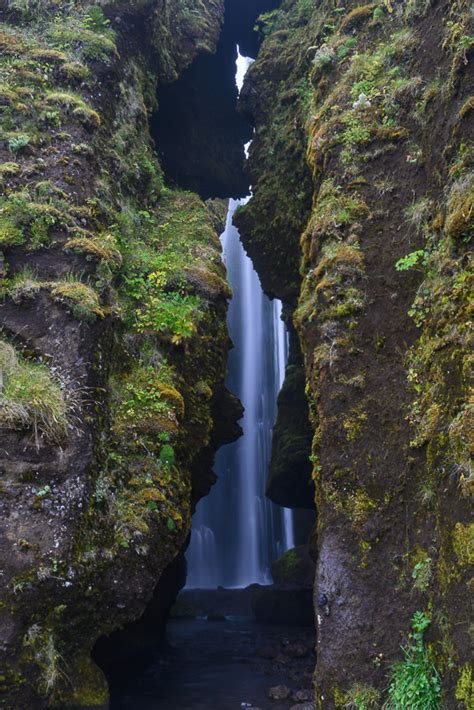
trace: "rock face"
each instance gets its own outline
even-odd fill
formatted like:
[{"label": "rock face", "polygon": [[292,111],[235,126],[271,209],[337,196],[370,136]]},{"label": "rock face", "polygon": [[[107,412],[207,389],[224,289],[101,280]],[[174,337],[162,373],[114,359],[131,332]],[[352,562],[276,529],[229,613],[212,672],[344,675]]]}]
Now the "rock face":
[{"label": "rock face", "polygon": [[[391,665],[404,658],[400,645],[417,646],[428,686],[425,707],[469,708],[473,703],[469,632],[472,538],[470,503],[473,481],[468,462],[468,442],[473,420],[467,397],[468,337],[469,243],[474,205],[472,156],[474,33],[468,2],[328,2],[305,3],[288,1],[260,22],[265,39],[241,93],[241,109],[256,125],[249,166],[254,197],[236,218],[246,248],[253,257],[265,289],[296,307],[293,316],[303,352],[309,411],[313,431],[312,460],[317,512],[315,608],[317,612],[316,704],[323,709],[356,706],[379,707],[386,698],[387,676],[393,679],[391,694],[401,691]],[[402,695],[399,706],[410,707],[410,700]],[[440,691],[431,661],[442,679]],[[415,635],[408,639],[413,620]]]},{"label": "rock face", "polygon": [[308,406],[305,391],[305,378],[301,352],[296,337],[293,333],[290,338],[289,356],[284,383],[278,398],[278,417],[273,431],[272,452],[267,483],[266,495],[276,503],[286,507],[314,509],[314,483],[312,479],[312,467],[310,459],[313,432],[309,420]]},{"label": "rock face", "polygon": [[2,253],[0,368],[1,374],[0,428],[2,433],[0,499],[1,538],[0,636],[2,708],[95,707],[107,705],[106,680],[89,655],[97,639],[141,616],[153,596],[145,617],[159,628],[181,582],[180,573],[164,574],[183,549],[189,532],[192,507],[214,481],[211,469],[214,447],[239,433],[234,422],[241,412],[223,388],[228,342],[225,320],[228,291],[212,214],[197,196],[166,187],[149,138],[148,121],[158,82],[171,82],[199,52],[216,49],[223,13],[221,0],[173,4],[157,2],[109,3],[87,9],[82,3],[42,2],[39,11],[19,2],[0,5],[0,50],[2,131],[0,137],[0,246]]}]

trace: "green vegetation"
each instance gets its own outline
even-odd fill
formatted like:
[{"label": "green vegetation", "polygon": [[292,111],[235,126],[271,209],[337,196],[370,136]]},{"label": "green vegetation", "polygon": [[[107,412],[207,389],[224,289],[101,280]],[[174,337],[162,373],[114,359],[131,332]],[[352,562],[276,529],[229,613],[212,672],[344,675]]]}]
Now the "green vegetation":
[{"label": "green vegetation", "polygon": [[405,710],[409,708],[413,710],[436,710],[440,707],[441,699],[441,686],[439,677],[430,652],[426,647],[424,641],[424,634],[431,622],[428,616],[423,612],[418,611],[414,615],[412,621],[412,630],[408,647],[404,651],[404,660],[397,663],[392,667],[390,685],[388,691],[389,698],[383,707],[387,710]]},{"label": "green vegetation", "polygon": [[415,565],[412,572],[413,586],[416,589],[422,592],[428,591],[433,575],[433,563],[432,558],[425,554]]},{"label": "green vegetation", "polygon": [[395,269],[400,272],[407,271],[419,265],[426,266],[427,262],[427,256],[424,250],[417,250],[398,260],[395,265]]},{"label": "green vegetation", "polygon": [[58,442],[65,436],[68,425],[68,406],[64,389],[59,381],[44,364],[25,360],[12,346],[3,340],[0,340],[0,376],[1,380],[0,403],[0,426],[4,428],[23,429],[33,429],[37,444],[42,436],[49,441]]},{"label": "green vegetation", "polygon": [[472,669],[471,665],[465,664],[461,670],[455,693],[456,700],[463,704],[465,710],[470,710],[474,705],[474,681]]},{"label": "green vegetation", "polygon": [[97,33],[107,34],[108,29],[110,25],[110,21],[105,17],[102,7],[95,5],[91,5],[84,15],[83,24],[85,28]]},{"label": "green vegetation", "polygon": [[372,687],[358,683],[356,683],[350,690],[345,693],[342,699],[342,705],[339,705],[348,710],[379,710],[381,703],[381,692]]},{"label": "green vegetation", "polygon": [[146,211],[137,212],[123,211],[114,230],[116,241],[120,248],[123,258],[122,274],[124,299],[123,306],[125,323],[139,333],[156,333],[176,345],[189,338],[195,333],[206,310],[206,299],[220,294],[229,296],[219,263],[212,267],[216,238],[207,208],[197,197],[189,193],[163,189],[161,196],[159,213],[155,216]]},{"label": "green vegetation", "polygon": [[9,149],[13,152],[19,152],[29,144],[31,139],[28,135],[24,134],[19,134],[9,139]]}]

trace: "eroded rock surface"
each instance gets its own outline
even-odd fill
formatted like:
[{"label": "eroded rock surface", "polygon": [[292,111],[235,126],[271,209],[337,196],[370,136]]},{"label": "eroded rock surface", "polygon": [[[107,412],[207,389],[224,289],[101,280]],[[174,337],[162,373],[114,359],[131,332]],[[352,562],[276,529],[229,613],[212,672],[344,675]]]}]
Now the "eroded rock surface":
[{"label": "eroded rock surface", "polygon": [[98,638],[140,617],[153,596],[145,618],[159,629],[182,581],[174,570],[171,588],[164,573],[182,551],[188,536],[193,505],[213,484],[212,461],[214,448],[239,433],[235,423],[241,410],[223,388],[228,342],[225,321],[228,292],[213,214],[196,195],[166,187],[148,132],[148,117],[155,104],[156,84],[175,80],[199,52],[215,51],[224,14],[221,0],[200,3],[131,2],[88,7],[80,3],[9,4],[1,7],[0,51],[2,130],[0,138],[0,238],[2,253],[0,368],[2,372],[1,429],[1,572],[0,631],[2,707],[19,708],[106,706],[107,682],[89,654]]},{"label": "eroded rock surface", "polygon": [[[468,242],[472,240],[473,182],[473,24],[469,2],[293,2],[289,0],[260,21],[265,39],[241,93],[241,109],[254,121],[256,132],[250,151],[249,174],[253,187],[252,201],[236,216],[241,235],[267,291],[296,306],[293,317],[304,355],[306,386],[313,437],[311,461],[317,511],[315,607],[317,614],[316,704],[325,709],[354,706],[379,707],[384,701],[393,662],[404,658],[400,646],[415,643],[410,629],[423,627],[420,658],[431,659],[442,681],[438,691],[436,671],[425,671],[431,696],[423,696],[426,707],[467,708],[472,706],[470,644],[467,620],[472,613],[466,589],[472,582],[471,471],[467,460],[472,411],[468,403],[467,369],[470,361],[468,295],[472,280]],[[269,490],[283,491],[286,479],[291,500],[297,470],[285,472],[285,449],[279,466],[277,441]]]}]

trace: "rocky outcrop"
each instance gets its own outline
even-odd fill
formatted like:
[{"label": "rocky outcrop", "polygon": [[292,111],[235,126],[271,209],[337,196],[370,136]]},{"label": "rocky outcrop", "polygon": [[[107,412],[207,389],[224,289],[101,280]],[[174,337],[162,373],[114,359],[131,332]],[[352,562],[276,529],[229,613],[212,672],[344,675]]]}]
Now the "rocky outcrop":
[{"label": "rocky outcrop", "polygon": [[331,2],[304,3],[288,1],[260,21],[265,40],[242,93],[242,109],[257,126],[248,167],[255,196],[237,218],[243,241],[254,259],[266,291],[298,305],[293,316],[304,354],[307,393],[313,432],[312,460],[318,518],[315,599],[318,639],[315,681],[318,707],[379,706],[388,698],[395,707],[411,707],[404,680],[411,660],[418,664],[423,707],[469,708],[472,704],[469,627],[470,601],[464,590],[472,583],[472,524],[470,520],[472,483],[467,454],[472,415],[468,402],[469,327],[468,323],[469,241],[472,237],[473,191],[472,152],[473,36],[472,15],[467,2]]},{"label": "rocky outcrop", "polygon": [[[43,2],[39,8],[15,1],[0,10],[0,106],[2,121],[0,140],[0,244],[2,260],[0,424],[2,435],[0,498],[2,583],[0,593],[1,684],[3,708],[94,707],[107,704],[107,685],[89,653],[98,638],[141,616],[153,595],[147,614],[161,623],[180,582],[176,574],[174,592],[160,579],[186,544],[193,504],[213,484],[212,453],[216,446],[238,434],[235,422],[241,411],[223,389],[228,343],[225,319],[228,294],[213,214],[196,195],[167,187],[151,145],[147,118],[154,105],[157,82],[172,82],[200,51],[215,51],[223,14],[222,2],[170,3],[157,1],[84,7],[82,3]],[[214,418],[223,419],[214,430]]]}]

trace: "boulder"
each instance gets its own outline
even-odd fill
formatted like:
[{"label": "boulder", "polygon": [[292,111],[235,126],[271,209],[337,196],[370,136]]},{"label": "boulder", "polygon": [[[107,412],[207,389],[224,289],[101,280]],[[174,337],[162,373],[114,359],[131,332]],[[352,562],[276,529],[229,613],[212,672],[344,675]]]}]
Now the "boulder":
[{"label": "boulder", "polygon": [[291,694],[291,690],[287,685],[282,684],[275,686],[271,687],[268,692],[268,697],[272,700],[285,700],[289,698]]}]

